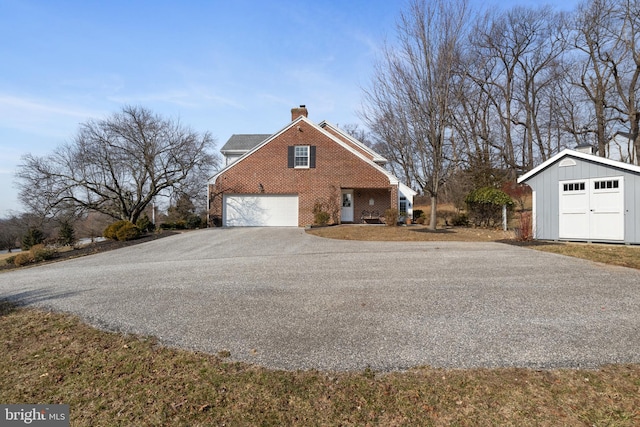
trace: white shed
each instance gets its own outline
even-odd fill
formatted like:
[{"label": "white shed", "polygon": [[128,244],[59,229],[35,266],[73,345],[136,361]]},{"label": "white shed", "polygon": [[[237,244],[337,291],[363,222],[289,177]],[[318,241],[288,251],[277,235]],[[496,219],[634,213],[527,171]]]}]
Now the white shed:
[{"label": "white shed", "polygon": [[517,182],[528,184],[532,189],[532,213],[533,235],[534,239],[640,244],[640,167],[573,150],[564,150],[519,178]]}]

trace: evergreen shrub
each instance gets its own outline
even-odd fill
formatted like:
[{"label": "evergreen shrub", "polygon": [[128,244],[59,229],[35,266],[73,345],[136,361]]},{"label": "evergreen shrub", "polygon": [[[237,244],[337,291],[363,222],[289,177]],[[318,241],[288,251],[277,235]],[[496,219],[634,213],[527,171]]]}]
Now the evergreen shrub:
[{"label": "evergreen shrub", "polygon": [[505,204],[508,209],[513,209],[514,203],[510,196],[501,190],[493,187],[484,187],[472,191],[468,194],[465,200],[470,220],[477,226],[495,226],[501,222],[502,218],[502,208]]}]

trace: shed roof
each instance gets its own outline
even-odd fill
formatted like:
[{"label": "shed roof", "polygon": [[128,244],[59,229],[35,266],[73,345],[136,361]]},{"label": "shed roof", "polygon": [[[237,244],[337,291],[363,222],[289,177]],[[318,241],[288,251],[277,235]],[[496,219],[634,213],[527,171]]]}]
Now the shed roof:
[{"label": "shed roof", "polygon": [[566,149],[557,154],[530,171],[518,178],[517,182],[520,183],[524,182],[541,172],[551,165],[565,157],[569,156],[585,160],[590,162],[597,163],[615,168],[637,173],[640,173],[640,166],[633,165],[631,164],[613,160],[606,158],[569,149]]}]

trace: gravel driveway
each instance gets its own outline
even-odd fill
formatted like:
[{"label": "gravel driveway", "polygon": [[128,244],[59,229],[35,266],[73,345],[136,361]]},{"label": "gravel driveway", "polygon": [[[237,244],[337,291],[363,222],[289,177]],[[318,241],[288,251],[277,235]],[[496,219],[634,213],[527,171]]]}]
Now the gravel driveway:
[{"label": "gravel driveway", "polygon": [[640,272],[496,243],[420,242],[362,242],[321,239],[294,228],[238,228],[195,231],[92,256],[0,274],[0,298],[11,298],[26,304],[74,313],[96,326],[112,330],[157,336],[164,344],[213,353],[228,349],[232,359],[273,368],[335,370],[394,370],[423,365],[457,368],[482,367],[596,367],[607,363],[640,363]]}]

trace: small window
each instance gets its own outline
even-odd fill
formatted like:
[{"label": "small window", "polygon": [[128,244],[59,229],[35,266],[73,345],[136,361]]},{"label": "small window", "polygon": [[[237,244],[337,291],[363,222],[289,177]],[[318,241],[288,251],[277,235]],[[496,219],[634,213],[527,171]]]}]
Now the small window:
[{"label": "small window", "polygon": [[402,215],[406,215],[407,209],[407,201],[406,197],[401,196],[400,198],[399,205],[399,210],[401,214]]},{"label": "small window", "polygon": [[619,181],[620,180],[616,179],[614,180],[610,180],[594,181],[594,189],[596,190],[617,189],[619,188]]},{"label": "small window", "polygon": [[563,190],[564,192],[583,191],[585,190],[585,183],[583,182],[577,182],[575,183],[563,184]]},{"label": "small window", "polygon": [[295,146],[294,166],[297,168],[309,168],[309,146]]}]

